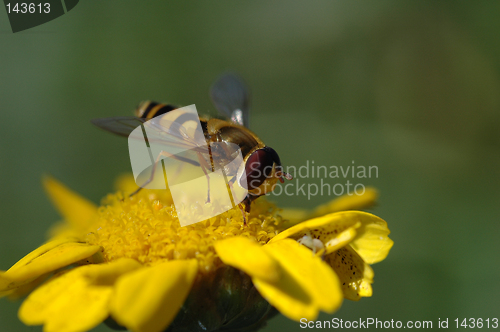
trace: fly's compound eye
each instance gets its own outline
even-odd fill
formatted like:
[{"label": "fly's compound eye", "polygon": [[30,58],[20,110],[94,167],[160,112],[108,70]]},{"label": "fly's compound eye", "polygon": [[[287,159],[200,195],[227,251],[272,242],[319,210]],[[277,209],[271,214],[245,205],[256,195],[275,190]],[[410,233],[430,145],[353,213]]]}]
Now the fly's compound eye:
[{"label": "fly's compound eye", "polygon": [[269,147],[265,147],[257,150],[252,153],[247,160],[245,166],[245,171],[247,182],[247,188],[245,189],[251,190],[257,188],[262,185],[269,176],[271,176],[273,169],[273,165],[281,166],[280,160],[275,150]]}]

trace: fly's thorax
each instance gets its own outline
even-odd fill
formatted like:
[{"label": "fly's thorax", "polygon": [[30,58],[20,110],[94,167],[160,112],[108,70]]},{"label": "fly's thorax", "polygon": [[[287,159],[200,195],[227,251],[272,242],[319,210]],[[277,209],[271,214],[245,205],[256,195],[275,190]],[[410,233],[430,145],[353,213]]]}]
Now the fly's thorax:
[{"label": "fly's thorax", "polygon": [[209,135],[216,137],[218,141],[233,143],[239,146],[241,150],[243,158],[258,146],[263,145],[262,141],[252,132],[248,129],[242,126],[218,119],[210,119],[207,124],[207,131]]},{"label": "fly's thorax", "polygon": [[244,166],[243,157],[240,150],[239,146],[233,143],[223,141],[221,142],[210,142],[210,151],[212,159],[214,163],[214,168],[216,169],[223,168],[226,176],[232,177],[237,175],[239,170]]}]

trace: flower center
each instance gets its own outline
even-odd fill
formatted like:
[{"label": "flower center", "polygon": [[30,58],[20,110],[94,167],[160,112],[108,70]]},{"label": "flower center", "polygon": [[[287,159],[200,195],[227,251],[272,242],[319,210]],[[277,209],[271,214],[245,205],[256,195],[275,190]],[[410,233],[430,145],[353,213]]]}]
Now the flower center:
[{"label": "flower center", "polygon": [[168,191],[162,190],[148,190],[144,189],[132,197],[126,197],[123,201],[121,193],[108,195],[99,209],[97,218],[93,222],[85,240],[90,244],[100,245],[103,249],[105,261],[112,261],[123,257],[132,258],[146,265],[152,265],[167,260],[197,258],[201,272],[210,272],[222,264],[216,254],[213,246],[215,242],[221,239],[238,235],[251,238],[262,244],[266,243],[278,233],[277,229],[282,217],[276,214],[277,207],[263,198],[259,199],[252,204],[251,212],[247,217],[247,222],[244,226],[241,210],[237,207],[217,216],[195,224],[181,227],[177,218],[171,197]]}]

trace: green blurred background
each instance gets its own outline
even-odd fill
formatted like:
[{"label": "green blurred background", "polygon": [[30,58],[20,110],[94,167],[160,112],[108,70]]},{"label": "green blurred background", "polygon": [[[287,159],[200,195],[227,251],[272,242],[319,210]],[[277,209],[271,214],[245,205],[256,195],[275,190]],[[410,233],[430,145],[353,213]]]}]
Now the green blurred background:
[{"label": "green blurred background", "polygon": [[[5,11],[0,9],[0,212],[0,269],[6,269],[45,240],[45,232],[59,217],[42,190],[40,178],[47,172],[95,202],[112,190],[115,176],[130,171],[127,141],[94,128],[88,121],[97,117],[129,115],[141,100],[150,99],[186,105],[195,103],[201,113],[212,110],[207,88],[220,73],[229,69],[241,74],[253,90],[251,127],[266,143],[278,151],[284,164],[299,166],[314,159],[316,165],[377,165],[380,177],[362,180],[364,184],[377,187],[382,195],[374,213],[388,221],[395,244],[387,260],[375,265],[374,296],[357,302],[346,301],[335,315],[320,315],[320,319],[340,318],[350,320],[371,317],[381,320],[430,320],[464,318],[500,318],[500,269],[500,189],[500,2],[365,1],[361,2],[333,1],[211,1],[197,2],[83,1],[67,14],[39,27],[12,34]],[[0,301],[0,331],[41,331],[39,327],[25,327],[17,319],[18,302]],[[310,208],[332,199],[326,196],[306,197],[273,197],[280,205]],[[302,331],[298,323],[279,316],[271,320],[265,331]],[[102,325],[95,331],[108,331]]]}]

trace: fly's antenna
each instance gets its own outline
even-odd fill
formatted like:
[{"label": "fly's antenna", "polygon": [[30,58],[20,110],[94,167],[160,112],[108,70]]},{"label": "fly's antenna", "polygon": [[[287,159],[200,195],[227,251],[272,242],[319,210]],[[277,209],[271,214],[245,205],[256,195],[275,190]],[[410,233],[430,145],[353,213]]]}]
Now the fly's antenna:
[{"label": "fly's antenna", "polygon": [[275,176],[279,179],[281,183],[284,183],[283,177],[284,178],[287,180],[292,180],[293,178],[293,176],[291,174],[287,173],[284,171],[282,166],[276,166]]}]

